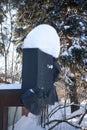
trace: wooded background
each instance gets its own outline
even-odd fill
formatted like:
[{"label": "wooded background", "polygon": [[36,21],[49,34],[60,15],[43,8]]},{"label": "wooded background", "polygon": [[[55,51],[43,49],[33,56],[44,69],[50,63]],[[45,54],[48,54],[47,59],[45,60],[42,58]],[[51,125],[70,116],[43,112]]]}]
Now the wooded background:
[{"label": "wooded background", "polygon": [[[2,67],[0,69],[0,80],[2,83],[2,80],[8,82],[12,83],[19,82],[21,83],[21,77],[22,55],[22,46],[24,39],[29,32],[30,31],[35,27],[40,24],[44,24],[42,23],[48,24],[54,27],[57,31],[61,41],[61,50],[60,55],[58,59],[58,61],[60,64],[61,68],[61,72],[58,83],[56,83],[59,97],[61,94],[63,89],[64,94],[61,96],[67,99],[68,97],[72,103],[73,101],[74,103],[79,105],[80,101],[87,99],[87,46],[87,1],[83,0],[30,0],[0,0],[0,59],[4,57],[4,62]],[[72,112],[78,109],[78,105],[73,105],[75,106],[70,107]],[[1,65],[2,61],[0,61]]]}]

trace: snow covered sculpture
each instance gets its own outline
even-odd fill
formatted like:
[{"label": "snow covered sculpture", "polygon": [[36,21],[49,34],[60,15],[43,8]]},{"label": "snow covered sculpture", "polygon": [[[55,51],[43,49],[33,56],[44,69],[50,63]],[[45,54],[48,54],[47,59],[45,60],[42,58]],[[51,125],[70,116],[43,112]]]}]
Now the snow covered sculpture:
[{"label": "snow covered sculpture", "polygon": [[53,84],[59,74],[60,70],[59,64],[57,63],[57,59],[59,55],[60,51],[60,40],[58,35],[56,31],[52,26],[45,24],[41,24],[33,29],[27,36],[24,41],[23,48],[23,57],[22,76],[22,101],[25,107],[32,113],[36,115],[40,114],[42,107],[44,104],[48,104],[53,105],[58,99],[55,86]]}]

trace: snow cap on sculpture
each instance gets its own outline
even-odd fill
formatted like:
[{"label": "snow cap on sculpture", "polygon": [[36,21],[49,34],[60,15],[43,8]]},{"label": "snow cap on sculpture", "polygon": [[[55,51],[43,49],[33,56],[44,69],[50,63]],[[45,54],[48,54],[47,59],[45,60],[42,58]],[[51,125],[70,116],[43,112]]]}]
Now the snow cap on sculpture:
[{"label": "snow cap on sculpture", "polygon": [[56,31],[52,26],[46,24],[42,24],[38,26],[33,29],[27,36],[24,41],[23,49],[24,48],[37,48],[46,53],[56,58],[58,58],[60,51],[60,39]]}]

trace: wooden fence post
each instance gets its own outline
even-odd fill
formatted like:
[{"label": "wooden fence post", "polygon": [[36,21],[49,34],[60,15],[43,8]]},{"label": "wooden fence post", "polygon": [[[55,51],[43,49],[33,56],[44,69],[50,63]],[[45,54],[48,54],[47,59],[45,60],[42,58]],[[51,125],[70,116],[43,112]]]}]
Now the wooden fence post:
[{"label": "wooden fence post", "polygon": [[3,119],[2,121],[3,117],[3,107],[0,107],[0,130],[3,130]]},{"label": "wooden fence post", "polygon": [[3,107],[3,129],[1,130],[8,130],[8,107]]},{"label": "wooden fence post", "polygon": [[8,107],[0,107],[0,130],[8,130]]},{"label": "wooden fence post", "polygon": [[23,106],[22,102],[21,101],[21,91],[23,90],[19,89],[18,90],[16,89],[14,90],[0,90],[0,130],[8,130],[8,107],[11,106]]}]

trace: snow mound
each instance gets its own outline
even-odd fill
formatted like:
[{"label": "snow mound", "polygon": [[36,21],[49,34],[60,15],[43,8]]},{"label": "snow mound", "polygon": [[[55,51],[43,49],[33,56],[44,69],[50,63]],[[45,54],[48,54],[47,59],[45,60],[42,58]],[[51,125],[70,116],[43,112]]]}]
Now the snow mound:
[{"label": "snow mound", "polygon": [[[31,113],[29,113],[28,117],[22,116],[22,117],[15,125],[14,130],[44,130],[46,129],[42,128],[41,127],[38,123],[38,116],[35,116]],[[12,130],[12,126],[11,126],[7,128],[9,129],[7,130]]]},{"label": "snow mound", "polygon": [[46,24],[42,24],[38,26],[33,29],[26,37],[24,41],[23,49],[24,48],[38,48],[42,51],[53,56],[53,57],[58,58],[60,51],[60,39],[56,31],[52,26]]}]

